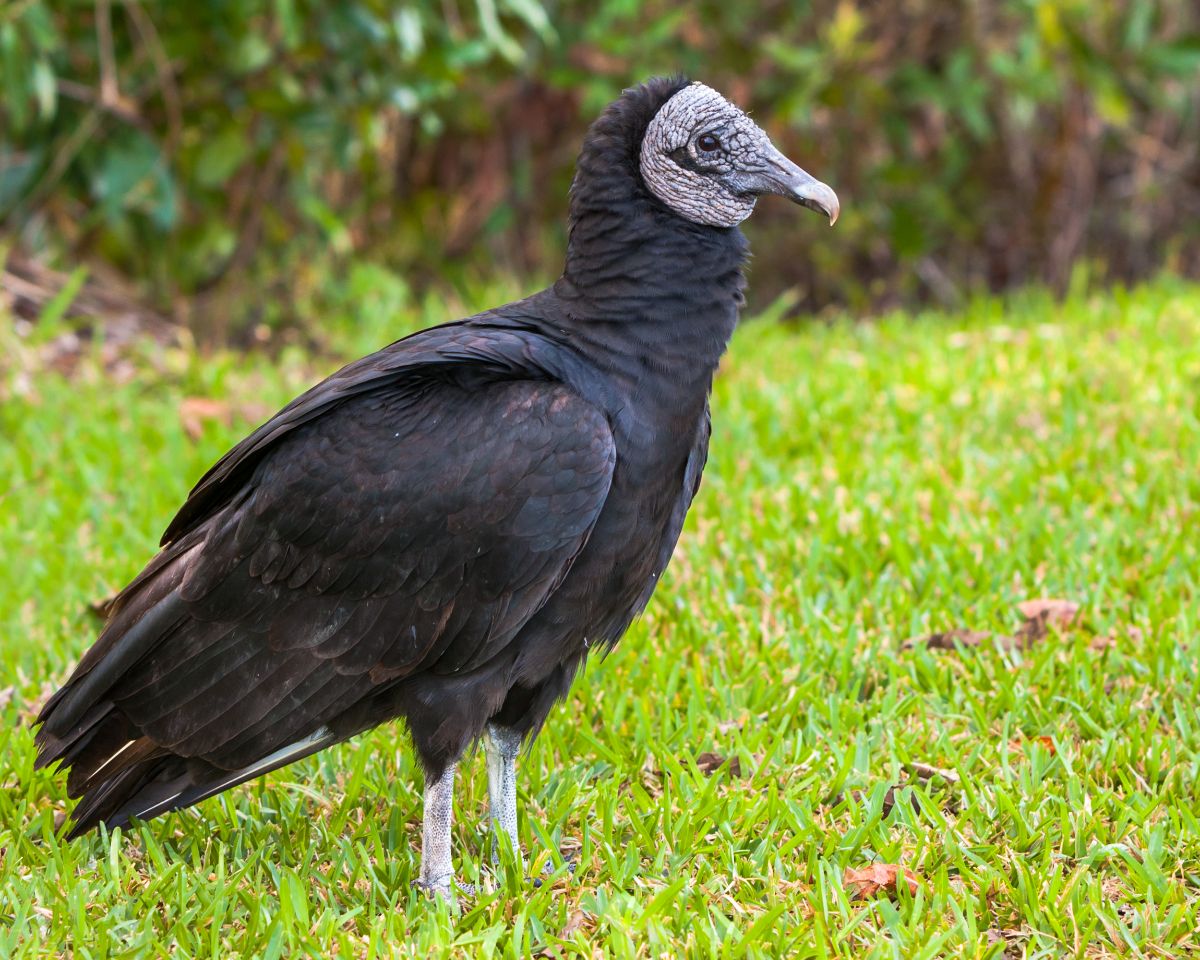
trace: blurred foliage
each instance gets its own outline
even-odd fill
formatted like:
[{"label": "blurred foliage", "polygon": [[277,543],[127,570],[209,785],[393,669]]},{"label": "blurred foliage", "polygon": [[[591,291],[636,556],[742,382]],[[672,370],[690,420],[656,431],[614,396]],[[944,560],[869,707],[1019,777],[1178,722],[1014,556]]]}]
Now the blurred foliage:
[{"label": "blurred foliage", "polygon": [[1104,277],[1132,279],[1165,267],[1196,275],[1200,270],[1200,11],[1194,0],[822,0],[745,4],[610,0],[573,4],[534,0],[347,0],[336,5],[310,0],[7,0],[0,11],[0,219],[24,251],[90,262],[133,279],[156,304],[210,334],[306,318],[328,267],[351,255],[384,263],[418,286],[496,271],[549,276],[557,268],[571,164],[586,123],[624,86],[657,72],[681,72],[706,81],[749,108],[796,160],[840,191],[845,215],[834,232],[780,203],[765,203],[754,223],[756,291],[766,297],[791,287],[806,310],[841,301],[859,307],[925,299],[953,302],[970,289],[1036,281],[1061,290],[1081,259]]}]

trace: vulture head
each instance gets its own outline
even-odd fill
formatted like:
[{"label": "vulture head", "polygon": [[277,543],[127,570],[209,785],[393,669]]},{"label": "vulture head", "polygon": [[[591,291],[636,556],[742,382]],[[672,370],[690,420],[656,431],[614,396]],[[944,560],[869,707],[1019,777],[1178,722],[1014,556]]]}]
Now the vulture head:
[{"label": "vulture head", "polygon": [[833,190],[804,171],[780,152],[765,133],[745,113],[713,89],[695,81],[681,86],[660,106],[649,121],[641,142],[639,169],[646,187],[673,212],[691,222],[716,227],[734,227],[753,212],[757,198],[765,194],[777,194],[826,215],[832,224],[839,215],[839,201]]}]

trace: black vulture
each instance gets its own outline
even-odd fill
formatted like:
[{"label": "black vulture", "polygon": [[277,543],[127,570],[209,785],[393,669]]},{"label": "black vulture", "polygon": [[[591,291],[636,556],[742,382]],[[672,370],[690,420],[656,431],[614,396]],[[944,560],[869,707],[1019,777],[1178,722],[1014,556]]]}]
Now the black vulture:
[{"label": "black vulture", "polygon": [[452,884],[450,829],[455,766],[469,744],[485,739],[492,822],[516,844],[515,756],[540,728],[590,651],[613,646],[647,603],[672,554],[707,458],[711,380],[739,318],[748,248],[739,226],[763,194],[777,194],[837,218],[835,193],[782,155],[749,117],[706,85],[658,77],[626,91],[590,126],[570,193],[566,267],[554,285],[524,300],[413,334],[343,368],[290,403],[226,454],[200,479],[162,537],[162,549],[111,604],[101,635],[38,716],[38,765],[61,761],[76,805],[70,837],[183,808],[390,720],[405,720],[426,777],[420,885],[444,895]]}]

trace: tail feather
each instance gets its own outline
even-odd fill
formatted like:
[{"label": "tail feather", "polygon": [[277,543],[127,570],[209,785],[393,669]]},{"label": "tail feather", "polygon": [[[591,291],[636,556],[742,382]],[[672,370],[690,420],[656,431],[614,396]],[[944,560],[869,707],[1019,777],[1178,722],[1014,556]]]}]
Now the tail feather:
[{"label": "tail feather", "polygon": [[[104,656],[91,663],[82,662],[61,693],[61,697],[53,697],[39,714],[38,720],[47,734],[62,737],[71,731],[125,672],[151,649],[185,614],[185,605],[176,592],[171,592],[148,610],[107,648]],[[115,621],[105,633],[117,626]],[[105,640],[103,633],[100,642]]]},{"label": "tail feather", "polygon": [[135,734],[119,737],[114,734],[104,739],[97,738],[89,749],[71,763],[67,783],[67,792],[70,797],[83,798],[93,787],[116,778],[127,768],[169,755],[167,751],[147,737]]},{"label": "tail feather", "polygon": [[234,771],[221,769],[205,761],[173,755],[159,756],[133,761],[120,771],[89,787],[73,814],[74,824],[67,839],[74,839],[102,823],[111,828],[127,826],[132,819],[145,820],[193,805],[248,780],[262,775],[315,753],[346,738],[323,726],[310,735],[280,749],[252,764]]},{"label": "tail feather", "polygon": [[[69,769],[66,792],[79,800],[68,837],[75,838],[103,823],[113,828],[190,806],[245,781],[277,769],[347,738],[348,732],[323,726],[308,734],[304,730],[323,722],[311,713],[288,725],[289,714],[272,701],[259,704],[241,720],[269,718],[272,724],[250,723],[258,744],[250,736],[240,741],[236,756],[222,757],[200,749],[187,749],[188,756],[170,747],[160,724],[148,727],[133,707],[147,710],[189,702],[210,689],[209,670],[221,675],[220,684],[243,663],[237,656],[239,642],[252,654],[261,646],[230,634],[243,632],[246,626],[199,625],[181,593],[191,554],[204,537],[200,530],[165,549],[123,592],[107,605],[108,620],[96,643],[85,653],[68,681],[47,702],[36,717],[37,768],[57,761]],[[153,662],[156,648],[186,669],[169,671],[166,679]],[[283,675],[277,699],[285,699],[306,677]],[[189,628],[203,640],[190,655],[184,653]],[[311,695],[326,692],[320,683],[303,687]],[[189,709],[187,720],[195,722],[198,715]],[[287,745],[271,751],[281,740]]]},{"label": "tail feather", "polygon": [[[183,617],[183,608],[177,590],[187,570],[189,556],[202,538],[202,531],[198,532],[162,550],[130,584],[103,605],[106,623],[95,643],[86,651],[67,682],[46,701],[34,723],[40,724],[39,743],[74,739],[72,728],[90,714],[95,721],[94,709],[108,689],[124,670],[147,652],[162,637],[172,621]],[[54,760],[39,758],[41,765]]]},{"label": "tail feather", "polygon": [[75,797],[81,796],[86,783],[100,769],[139,735],[120,714],[110,711],[83,736],[74,741],[64,752],[62,758],[64,767],[69,768],[68,795]]}]

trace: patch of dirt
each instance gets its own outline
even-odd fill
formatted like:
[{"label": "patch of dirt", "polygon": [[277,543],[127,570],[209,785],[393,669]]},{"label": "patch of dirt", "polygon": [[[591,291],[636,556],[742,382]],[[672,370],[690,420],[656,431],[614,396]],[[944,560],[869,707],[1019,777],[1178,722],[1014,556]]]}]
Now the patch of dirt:
[{"label": "patch of dirt", "polygon": [[[190,337],[181,325],[149,306],[118,278],[98,268],[92,268],[63,315],[74,322],[72,328],[38,347],[34,362],[39,369],[52,370],[68,377],[74,375],[82,358],[93,353],[96,339],[102,339],[99,358],[106,372],[116,379],[131,378],[135,371],[130,359],[133,349],[144,350],[148,340],[164,348],[190,342]],[[71,275],[57,271],[38,261],[13,251],[0,266],[0,309],[7,309],[15,319],[14,327],[18,336],[28,336],[47,307],[72,280]]]}]

